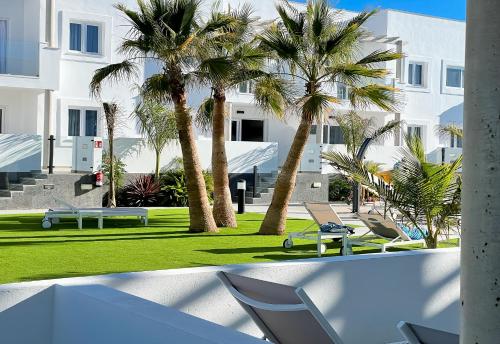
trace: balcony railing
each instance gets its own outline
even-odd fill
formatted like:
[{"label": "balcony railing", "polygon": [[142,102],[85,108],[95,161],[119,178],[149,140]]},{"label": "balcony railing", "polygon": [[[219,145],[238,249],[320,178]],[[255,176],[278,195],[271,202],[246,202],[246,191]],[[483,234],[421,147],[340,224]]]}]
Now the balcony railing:
[{"label": "balcony railing", "polygon": [[15,75],[37,77],[39,76],[39,51],[40,47],[38,42],[33,42],[8,40],[5,45],[5,53],[0,52],[0,75]]}]

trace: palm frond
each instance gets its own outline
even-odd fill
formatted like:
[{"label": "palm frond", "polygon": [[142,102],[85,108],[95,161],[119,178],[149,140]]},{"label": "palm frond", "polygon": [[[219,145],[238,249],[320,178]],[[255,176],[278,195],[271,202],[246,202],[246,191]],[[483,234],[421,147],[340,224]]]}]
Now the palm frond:
[{"label": "palm frond", "polygon": [[102,85],[105,80],[111,83],[120,81],[125,79],[129,79],[136,78],[138,74],[138,68],[136,64],[130,61],[126,60],[119,63],[111,64],[107,66],[97,69],[94,74],[91,81],[90,86],[90,91],[93,96],[99,96],[101,91]]},{"label": "palm frond", "polygon": [[272,75],[264,75],[256,80],[254,96],[256,102],[261,108],[274,114],[279,118],[283,117],[286,109],[292,102],[294,92],[290,83],[282,79]]},{"label": "palm frond", "polygon": [[442,125],[437,127],[437,131],[438,135],[443,136],[455,136],[461,138],[463,138],[463,128],[455,124],[449,124],[447,125]]},{"label": "palm frond", "polygon": [[398,120],[391,120],[383,126],[376,129],[370,134],[370,138],[374,141],[379,140],[383,140],[390,136],[394,135],[395,132],[401,129],[402,122]]},{"label": "palm frond", "polygon": [[372,104],[385,111],[393,112],[397,112],[399,100],[394,95],[398,90],[393,87],[379,84],[372,84],[360,87],[350,87],[349,99],[352,105],[356,108],[366,108]]},{"label": "palm frond", "polygon": [[364,66],[373,64],[383,62],[391,61],[403,58],[404,56],[403,54],[395,52],[391,50],[376,50],[362,58],[358,61],[355,63],[358,65],[364,65]]},{"label": "palm frond", "polygon": [[210,97],[203,100],[198,109],[195,118],[195,124],[202,132],[207,133],[212,129],[213,118],[213,114],[215,105],[214,97]]}]

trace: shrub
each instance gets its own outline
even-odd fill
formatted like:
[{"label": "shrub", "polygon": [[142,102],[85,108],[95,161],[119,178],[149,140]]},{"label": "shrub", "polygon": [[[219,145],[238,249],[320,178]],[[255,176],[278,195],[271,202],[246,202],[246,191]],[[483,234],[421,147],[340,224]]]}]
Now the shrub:
[{"label": "shrub", "polygon": [[[114,175],[115,185],[118,195],[118,190],[122,188],[124,184],[124,177],[126,172],[125,169],[125,163],[119,158],[115,156],[113,160],[114,160]],[[103,154],[102,171],[106,178],[106,183],[109,184],[110,174],[110,158],[109,153],[105,152]]]},{"label": "shrub", "polygon": [[[183,207],[188,206],[188,199],[186,179],[184,170],[180,169],[173,170],[170,170],[162,173],[160,177],[160,181],[162,192],[160,205],[168,207]],[[213,188],[213,180],[212,175],[208,172],[204,170],[203,174],[210,202],[212,200]]]},{"label": "shrub", "polygon": [[333,202],[334,201],[349,201],[351,194],[352,186],[346,178],[342,176],[335,176],[330,180],[329,185],[329,201]]},{"label": "shrub", "polygon": [[153,176],[149,175],[145,175],[143,176],[137,177],[134,181],[124,187],[120,194],[119,198],[121,203],[126,206],[134,207],[138,207],[157,206],[159,202],[161,189],[160,183],[156,182]]}]

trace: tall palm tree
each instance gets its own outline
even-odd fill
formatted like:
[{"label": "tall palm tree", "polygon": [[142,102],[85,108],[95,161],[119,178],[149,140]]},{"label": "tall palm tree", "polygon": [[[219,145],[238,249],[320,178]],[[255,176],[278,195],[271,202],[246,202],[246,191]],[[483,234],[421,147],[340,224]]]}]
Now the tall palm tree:
[{"label": "tall palm tree", "polygon": [[[220,4],[216,2],[213,8],[211,16],[214,21],[219,20],[218,17],[225,16],[233,19],[234,25],[229,26],[225,35],[213,40],[200,54],[201,63],[199,73],[199,78],[211,87],[211,96],[204,101],[199,109],[196,121],[199,126],[212,132],[212,170],[214,181],[214,194],[213,215],[218,226],[229,227],[236,227],[237,223],[233,208],[229,185],[228,169],[225,145],[226,92],[240,83],[268,76],[265,71],[265,63],[267,59],[267,53],[258,47],[258,43],[255,39],[255,24],[257,19],[252,17],[252,8],[246,4],[238,8],[231,8],[221,13]],[[277,112],[282,113],[284,101],[278,101],[279,108]],[[265,87],[266,83],[260,82],[256,87],[261,88]]]},{"label": "tall palm tree", "polygon": [[119,111],[118,105],[114,103],[103,103],[104,115],[106,124],[109,147],[109,187],[107,207],[112,208],[116,208],[116,188],[115,171],[116,165],[114,153],[114,139],[116,126],[117,126]]},{"label": "tall palm tree", "polygon": [[300,122],[286,159],[277,180],[272,201],[260,229],[260,234],[284,234],[287,207],[293,191],[300,162],[313,122],[321,118],[327,109],[339,101],[332,92],[335,82],[341,82],[350,88],[349,98],[352,105],[359,108],[373,103],[384,110],[394,110],[394,87],[369,82],[370,80],[383,79],[388,73],[387,69],[379,67],[380,63],[400,58],[400,54],[386,50],[373,52],[365,56],[358,56],[359,48],[364,32],[361,27],[375,12],[364,12],[346,21],[338,21],[339,16],[330,9],[326,0],[308,0],[306,11],[301,11],[284,0],[277,7],[280,18],[278,22],[272,25],[260,35],[261,45],[275,55],[276,65],[279,69],[278,74],[287,75],[294,80],[300,81],[305,89],[303,95],[295,99],[300,113]]},{"label": "tall palm tree", "polygon": [[[401,149],[401,159],[392,173],[390,186],[372,174],[368,169],[366,163],[341,152],[330,152],[329,159],[334,166],[347,174],[352,178],[372,191],[384,197],[391,207],[396,209],[417,228],[419,228],[425,237],[427,247],[436,249],[439,236],[446,227],[446,220],[460,214],[461,184],[458,171],[461,166],[462,157],[450,164],[435,164],[427,161],[425,151],[421,139],[416,136],[406,136],[406,147]],[[427,227],[428,235],[421,228],[422,222]]]},{"label": "tall palm tree", "polygon": [[200,0],[138,0],[138,10],[134,11],[123,5],[115,5],[127,18],[131,24],[129,35],[122,41],[119,51],[127,57],[124,61],[106,66],[96,71],[90,85],[92,93],[99,94],[104,80],[113,81],[130,78],[138,73],[138,65],[148,59],[154,59],[161,67],[160,71],[146,80],[143,86],[145,91],[152,97],[173,102],[176,115],[176,124],[183,157],[183,161],[187,182],[190,211],[190,232],[218,231],[210,208],[192,126],[191,114],[187,104],[187,87],[194,78],[198,66],[196,62],[198,51],[211,39],[224,33],[220,30],[230,24],[228,17],[221,17],[203,23],[200,19]]},{"label": "tall palm tree", "polygon": [[175,122],[175,112],[163,104],[153,99],[144,98],[136,107],[133,115],[138,121],[140,133],[146,140],[150,148],[155,151],[155,179],[159,181],[161,154],[167,144],[178,138]]}]

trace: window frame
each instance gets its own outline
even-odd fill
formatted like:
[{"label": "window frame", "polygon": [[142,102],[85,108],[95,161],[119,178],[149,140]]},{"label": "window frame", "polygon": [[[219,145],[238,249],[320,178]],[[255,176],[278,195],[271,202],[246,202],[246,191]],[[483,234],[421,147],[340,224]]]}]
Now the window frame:
[{"label": "window frame", "polygon": [[[325,124],[324,124],[322,129],[323,131],[323,140],[322,144],[337,145],[345,145],[345,140],[342,132],[339,125]],[[342,136],[342,143],[332,143],[331,140],[331,136],[332,128],[334,127],[338,127]]]},{"label": "window frame", "polygon": [[[101,111],[100,108],[89,106],[75,106],[69,105],[66,112],[67,120],[67,124],[66,137],[102,137],[102,124],[100,118]],[[69,135],[69,114],[71,110],[78,110],[80,118],[79,119],[79,135]],[[96,111],[96,136],[86,136],[87,115],[87,111]]]},{"label": "window frame", "polygon": [[[404,82],[406,85],[405,90],[412,92],[430,93],[432,84],[432,65],[433,61],[432,58],[427,57],[423,56],[410,56],[405,58],[404,59]],[[422,65],[422,85],[414,85],[409,83],[410,79],[409,74],[410,64],[414,64]]]},{"label": "window frame", "polygon": [[[337,99],[344,101],[347,101],[349,98],[349,90],[348,86],[342,83],[337,82],[336,85],[336,95]],[[342,89],[346,91],[344,91],[342,93],[343,97],[339,97],[340,91]],[[345,92],[345,98],[344,96],[344,92]]]},{"label": "window frame", "polygon": [[[425,63],[417,61],[410,61],[408,64],[408,85],[412,86],[413,87],[424,88],[425,86]],[[412,81],[415,79],[416,75],[416,70],[417,70],[416,66],[420,66],[420,72],[421,70],[420,77],[420,82],[421,83],[417,84]],[[410,73],[410,68],[412,69],[412,73]]]},{"label": "window frame", "polygon": [[[445,71],[446,78],[444,79],[446,87],[452,88],[463,89],[464,87],[464,67],[455,66],[447,65]],[[453,86],[448,84],[448,71],[451,70],[456,70],[460,71],[460,86]]]},{"label": "window frame", "polygon": [[[68,51],[73,54],[77,54],[95,56],[102,56],[103,46],[102,42],[104,37],[103,32],[103,23],[81,20],[77,20],[69,19],[68,40]],[[87,47],[88,39],[87,37],[88,33],[88,26],[98,27],[98,51],[94,52],[88,51],[88,45]],[[80,38],[80,44],[81,50],[75,50],[71,49],[71,24],[80,25],[81,29]]]},{"label": "window frame", "polygon": [[419,128],[420,130],[420,138],[425,147],[425,125],[419,124],[412,124],[414,123],[406,125],[405,134],[408,135],[410,134],[410,128],[412,132],[415,128]]},{"label": "window frame", "polygon": [[[463,61],[458,61],[442,60],[441,67],[441,94],[463,96],[464,92],[465,70],[464,65],[465,65]],[[462,87],[455,87],[447,85],[447,73],[449,68],[458,69],[462,69],[462,79],[461,81]]]},{"label": "window frame", "polygon": [[[238,84],[238,86],[237,90],[239,94],[247,95],[251,95],[255,94],[255,82],[252,80],[246,80],[248,81],[244,81]],[[246,92],[242,92],[241,89],[241,87],[244,83],[246,86]]]}]

